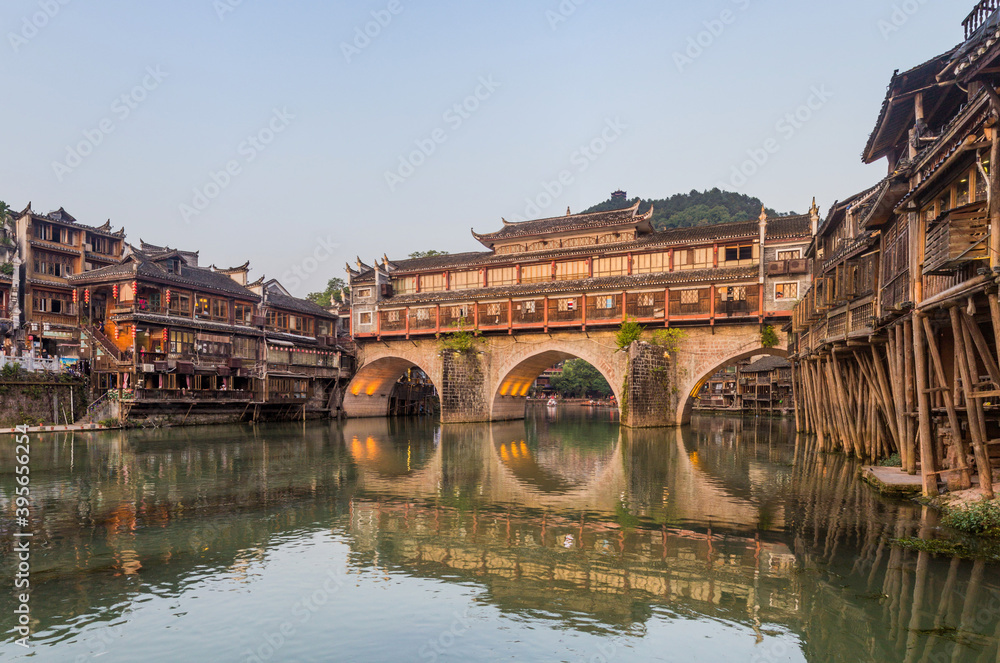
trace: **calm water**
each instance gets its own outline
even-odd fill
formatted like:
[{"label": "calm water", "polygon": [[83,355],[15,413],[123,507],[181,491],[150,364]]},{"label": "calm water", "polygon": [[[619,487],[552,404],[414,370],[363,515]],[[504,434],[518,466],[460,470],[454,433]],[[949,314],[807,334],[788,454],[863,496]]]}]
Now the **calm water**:
[{"label": "calm water", "polygon": [[[570,407],[553,414],[540,407],[526,422],[448,427],[412,420],[248,427],[217,427],[34,437],[32,465],[34,552],[30,661],[678,661],[998,661],[1000,575],[996,566],[903,550],[890,540],[913,535],[947,537],[931,515],[913,503],[881,499],[855,479],[855,466],[839,456],[815,456],[784,422],[702,416],[686,431],[622,431],[606,412]],[[0,619],[5,635],[0,657],[20,659],[27,651],[13,644],[12,462],[9,437],[0,450],[3,564]]]}]

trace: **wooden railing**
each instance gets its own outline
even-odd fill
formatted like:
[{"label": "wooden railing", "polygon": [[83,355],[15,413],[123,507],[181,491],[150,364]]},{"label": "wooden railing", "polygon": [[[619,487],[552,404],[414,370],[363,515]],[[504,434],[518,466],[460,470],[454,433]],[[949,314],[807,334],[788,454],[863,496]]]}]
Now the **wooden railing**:
[{"label": "wooden railing", "polygon": [[995,11],[1000,7],[1000,0],[982,0],[962,22],[966,39],[972,36],[978,29],[990,16]]}]

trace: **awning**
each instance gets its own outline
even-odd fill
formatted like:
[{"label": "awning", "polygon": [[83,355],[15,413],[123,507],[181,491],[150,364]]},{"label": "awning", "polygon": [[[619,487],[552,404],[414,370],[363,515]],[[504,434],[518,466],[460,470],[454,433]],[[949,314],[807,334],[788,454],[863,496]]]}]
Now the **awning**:
[{"label": "awning", "polygon": [[271,344],[286,347],[294,347],[295,345],[294,343],[287,341],[280,340],[274,339],[267,339],[267,343]]}]

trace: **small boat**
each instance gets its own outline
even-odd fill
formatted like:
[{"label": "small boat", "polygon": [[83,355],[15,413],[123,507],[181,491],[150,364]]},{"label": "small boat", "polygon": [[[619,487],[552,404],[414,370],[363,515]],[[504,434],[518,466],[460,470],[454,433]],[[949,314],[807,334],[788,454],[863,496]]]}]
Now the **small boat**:
[{"label": "small boat", "polygon": [[552,398],[550,398],[547,402],[547,406],[552,407],[556,407],[557,403],[556,399]]}]

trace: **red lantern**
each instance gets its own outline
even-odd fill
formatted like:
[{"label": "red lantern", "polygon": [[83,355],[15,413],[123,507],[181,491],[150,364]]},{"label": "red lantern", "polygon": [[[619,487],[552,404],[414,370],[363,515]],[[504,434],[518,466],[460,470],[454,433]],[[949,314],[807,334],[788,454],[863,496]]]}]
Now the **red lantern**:
[{"label": "red lantern", "polygon": [[118,326],[119,325],[114,325],[114,337],[117,341],[118,340],[120,336],[120,330]]},{"label": "red lantern", "polygon": [[169,307],[171,299],[171,290],[167,288],[165,295],[166,306]]},{"label": "red lantern", "polygon": [[132,284],[132,289],[133,297],[137,297],[138,291],[137,281],[133,281]]},{"label": "red lantern", "polygon": [[118,284],[114,284],[113,287],[113,298],[118,301],[119,293],[119,288]]},{"label": "red lantern", "polygon": [[90,293],[89,289],[85,289],[84,292],[84,299],[85,303],[89,304],[90,302]]},{"label": "red lantern", "polygon": [[73,289],[72,294],[72,301],[75,305],[78,301],[78,293],[77,289]]},{"label": "red lantern", "polygon": [[131,337],[134,343],[137,335],[137,328],[134,324],[131,329]]},{"label": "red lantern", "polygon": [[164,345],[166,345],[168,341],[169,336],[168,335],[168,328],[163,328],[161,338]]}]

